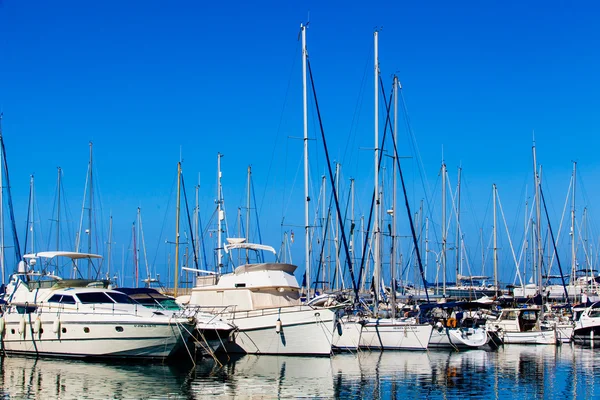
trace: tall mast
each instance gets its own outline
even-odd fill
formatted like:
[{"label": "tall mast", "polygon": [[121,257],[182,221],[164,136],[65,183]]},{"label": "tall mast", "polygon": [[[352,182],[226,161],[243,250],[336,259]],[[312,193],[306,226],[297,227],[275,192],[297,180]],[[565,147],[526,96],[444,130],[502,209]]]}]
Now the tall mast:
[{"label": "tall mast", "polygon": [[355,203],[355,190],[354,186],[355,182],[354,179],[350,179],[351,202],[351,227],[350,244],[352,252],[351,253],[353,259],[355,259]]},{"label": "tall mast", "polygon": [[[329,276],[327,268],[327,252],[328,248],[325,241],[328,227],[327,218],[328,212],[326,204],[326,177],[324,174],[322,177],[322,215],[323,237],[323,241],[324,251],[321,252],[322,256],[321,262],[323,271],[323,285],[325,285],[325,282],[329,283]],[[322,288],[325,290],[325,287]]]},{"label": "tall mast", "polygon": [[136,287],[138,287],[139,282],[138,278],[140,262],[140,243],[142,242],[141,229],[141,209],[139,206],[137,209],[137,221],[136,226],[137,234],[136,232],[137,241],[137,245],[135,249],[136,265],[137,266],[136,271]]},{"label": "tall mast", "polygon": [[[89,152],[89,183],[90,187],[89,194],[89,200],[88,227],[89,225],[88,234],[88,253],[91,254],[92,252],[92,223],[93,201],[93,163],[92,152],[93,144],[90,140],[89,145],[90,154]],[[88,259],[88,278],[91,278],[92,274],[92,266],[91,259]]]},{"label": "tall mast", "polygon": [[[336,218],[335,233],[334,241],[335,259],[335,274],[337,278],[335,282],[335,289],[338,291],[340,287],[344,287],[341,284],[342,279],[340,262],[339,240],[340,236],[339,235],[340,226],[339,222],[339,218]],[[339,186],[340,164],[336,161],[335,174],[335,189],[338,194],[339,192]]]},{"label": "tall mast", "polygon": [[[2,146],[0,146],[0,268],[2,275],[2,284],[5,284],[5,248],[4,237],[5,239],[4,230],[3,202],[3,195],[4,169],[4,165],[3,161],[4,155],[2,150]],[[3,114],[0,112],[0,141],[2,136],[2,118]]]},{"label": "tall mast", "polygon": [[442,160],[442,250],[441,255],[442,261],[443,289],[443,293],[444,299],[446,296],[446,244],[447,240],[446,231],[446,186],[446,165],[444,160]]},{"label": "tall mast", "polygon": [[459,277],[460,273],[460,259],[462,251],[462,245],[460,235],[460,210],[461,202],[460,204],[461,184],[461,174],[462,168],[460,167],[458,168],[457,189],[457,196],[456,205],[457,209],[456,214],[456,242],[455,246],[456,250],[456,282],[458,286],[460,283]]},{"label": "tall mast", "polygon": [[31,254],[35,253],[34,226],[35,217],[34,210],[35,199],[34,198],[34,175],[30,175],[30,194],[31,192],[30,199],[30,215],[31,219],[30,221],[31,243]]},{"label": "tall mast", "polygon": [[308,133],[307,88],[307,61],[306,26],[301,24],[302,42],[302,62],[303,84],[303,127],[304,161],[304,204],[305,248],[305,270],[307,286],[307,290],[306,301],[310,300],[311,275],[310,254],[309,210],[309,203],[310,199],[309,194],[309,184],[308,147]]},{"label": "tall mast", "polygon": [[[391,261],[390,265],[391,269],[391,317],[395,319],[395,314],[396,308],[395,303],[396,287],[395,289],[397,252],[396,248],[397,236],[397,195],[397,159],[398,155],[394,151],[393,160],[393,182],[392,205],[392,230],[391,234],[392,238],[391,257]],[[397,151],[398,139],[397,121],[398,119],[398,96],[399,84],[398,77],[394,74],[393,81],[394,109],[394,141]]]},{"label": "tall mast", "polygon": [[56,250],[59,251],[60,249],[60,217],[61,195],[61,172],[62,172],[60,167],[58,167],[57,170],[58,177],[57,178],[57,205],[56,228]]},{"label": "tall mast", "polygon": [[573,185],[572,196],[571,219],[571,261],[572,265],[571,272],[571,282],[575,282],[576,268],[576,244],[575,221],[575,205],[576,183],[576,169],[577,163],[573,161],[573,172],[572,179]]},{"label": "tall mast", "polygon": [[222,222],[224,218],[224,214],[222,208],[221,172],[221,160],[222,154],[218,152],[217,163],[218,170],[217,195],[218,216],[217,243],[217,272],[220,272],[220,268],[222,267]]},{"label": "tall mast", "polygon": [[[251,167],[249,164],[247,171],[247,193],[246,216],[246,242],[249,242],[250,238],[249,239],[250,225],[250,206],[251,206],[250,202],[251,194]],[[249,251],[250,250],[246,249],[246,263],[249,263]]]},{"label": "tall mast", "polygon": [[179,258],[179,246],[180,236],[179,232],[180,218],[180,211],[181,189],[181,162],[178,162],[177,167],[177,189],[176,212],[176,226],[175,249],[174,274],[174,296],[177,297],[178,288]]},{"label": "tall mast", "polygon": [[496,209],[497,195],[497,188],[495,184],[493,184],[493,255],[494,277],[494,291],[498,289],[498,262],[497,249],[498,251],[497,244],[497,213]]},{"label": "tall mast", "polygon": [[136,226],[135,221],[132,225],[133,248],[134,275],[133,273],[134,285],[132,286],[138,287],[139,273],[138,259],[136,255],[137,244],[136,243]]},{"label": "tall mast", "polygon": [[[542,293],[542,277],[541,266],[543,259],[543,251],[541,243],[541,215],[540,192],[540,176],[537,171],[537,164],[535,140],[532,147],[533,156],[534,176],[535,199],[536,205],[536,269],[538,282],[539,292],[540,296]],[[540,312],[543,313],[543,306]],[[541,175],[541,168],[540,173]]]},{"label": "tall mast", "polygon": [[200,173],[198,179],[198,184],[195,188],[195,210],[194,217],[195,235],[196,247],[195,245],[196,253],[196,260],[200,260],[200,253],[199,246],[200,248],[199,229],[199,199],[200,177]]},{"label": "tall mast", "polygon": [[111,259],[112,239],[112,229],[113,219],[112,215],[110,215],[109,222],[109,227],[108,248],[108,262],[107,271],[108,277],[110,280],[111,270]]},{"label": "tall mast", "polygon": [[373,274],[375,294],[374,301],[374,312],[376,317],[378,312],[378,301],[380,285],[379,281],[381,265],[380,264],[380,246],[379,242],[380,234],[379,220],[380,216],[379,189],[379,171],[378,169],[379,161],[378,114],[378,79],[379,75],[378,48],[378,31],[374,31],[374,145],[374,192],[375,196],[373,237],[374,247],[374,274]]}]

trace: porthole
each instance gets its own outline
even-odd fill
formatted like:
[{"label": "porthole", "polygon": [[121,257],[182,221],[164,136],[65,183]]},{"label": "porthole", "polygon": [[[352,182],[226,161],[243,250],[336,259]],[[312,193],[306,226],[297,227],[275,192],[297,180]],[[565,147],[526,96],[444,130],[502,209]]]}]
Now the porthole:
[{"label": "porthole", "polygon": [[15,334],[15,329],[11,329],[11,334]]},{"label": "porthole", "polygon": [[67,331],[67,330],[64,326],[62,329],[62,333],[66,333]]},{"label": "porthole", "polygon": [[39,331],[40,335],[43,334],[44,331],[41,327]]},{"label": "porthole", "polygon": [[84,333],[89,333],[90,331],[89,327],[84,327]]},{"label": "porthole", "polygon": [[123,327],[119,326],[116,326],[115,329],[117,332],[123,332],[124,328],[123,330]]}]

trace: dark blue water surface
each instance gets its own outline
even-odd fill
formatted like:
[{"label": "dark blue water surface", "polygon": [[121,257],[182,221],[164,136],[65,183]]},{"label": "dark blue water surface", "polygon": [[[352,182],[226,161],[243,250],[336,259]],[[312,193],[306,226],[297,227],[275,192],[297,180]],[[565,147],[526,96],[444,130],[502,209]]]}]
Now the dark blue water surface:
[{"label": "dark blue water surface", "polygon": [[475,350],[460,352],[431,351],[427,352],[362,352],[358,354],[342,354],[326,358],[257,356],[246,356],[228,359],[199,361],[195,367],[187,361],[170,365],[150,364],[137,365],[12,357],[2,357],[0,394],[3,398],[20,399],[164,399],[220,397],[227,398],[314,398],[483,399],[587,399],[600,398],[600,389],[596,388],[596,379],[600,384],[600,349],[596,350],[568,345],[558,346],[529,346],[507,345],[496,352]]}]

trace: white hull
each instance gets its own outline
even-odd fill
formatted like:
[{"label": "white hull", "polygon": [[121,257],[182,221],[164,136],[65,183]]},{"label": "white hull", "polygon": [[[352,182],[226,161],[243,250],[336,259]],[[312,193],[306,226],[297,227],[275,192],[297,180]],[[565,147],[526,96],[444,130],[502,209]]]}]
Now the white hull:
[{"label": "white hull", "polygon": [[419,325],[391,319],[369,319],[363,324],[360,336],[359,347],[361,348],[375,350],[427,350],[433,327],[428,324]]},{"label": "white hull", "polygon": [[[60,327],[58,332],[54,332],[57,318],[56,314],[48,313],[25,315],[25,325],[22,321],[23,315],[8,313],[3,316],[6,322],[3,337],[3,347],[7,354],[14,354],[82,358],[124,358],[165,359],[174,353],[188,338],[193,327],[188,324],[157,322],[151,318],[137,319],[129,315],[119,316],[108,316],[100,314],[77,314],[61,313],[60,318]],[[36,332],[36,318],[40,318],[40,331]]]},{"label": "white hull", "polygon": [[511,332],[502,331],[498,332],[499,337],[503,339],[504,344],[529,344],[552,345],[557,345],[557,335],[555,330],[546,330],[544,331]]},{"label": "white hull", "polygon": [[489,340],[486,330],[482,328],[445,328],[434,328],[429,341],[429,348],[463,348],[477,348],[485,346]]},{"label": "white hull", "polygon": [[222,314],[222,317],[235,326],[236,330],[233,335],[233,341],[227,345],[226,350],[232,352],[241,352],[251,354],[294,355],[330,355],[332,348],[332,335],[335,319],[335,312],[330,309],[313,308],[308,306],[292,306],[286,307]]},{"label": "white hull", "polygon": [[333,340],[332,344],[334,350],[346,350],[353,351],[358,349],[360,341],[362,326],[358,321],[358,320],[346,317],[344,317],[337,320],[339,321],[333,333]]}]

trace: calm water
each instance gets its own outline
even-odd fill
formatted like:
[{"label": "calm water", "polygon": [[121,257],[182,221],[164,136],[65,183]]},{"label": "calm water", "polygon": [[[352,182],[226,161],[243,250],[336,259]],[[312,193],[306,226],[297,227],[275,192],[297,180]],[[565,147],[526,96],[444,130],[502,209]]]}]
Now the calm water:
[{"label": "calm water", "polygon": [[596,388],[596,381],[600,382],[600,349],[595,350],[565,345],[559,347],[508,345],[496,352],[474,350],[457,353],[434,351],[426,353],[400,352],[364,352],[358,355],[344,354],[328,358],[249,356],[223,361],[223,367],[211,360],[202,362],[196,366],[132,365],[81,362],[77,361],[7,357],[0,360],[2,377],[0,391],[2,398],[21,399],[101,399],[112,398],[125,399],[204,398],[210,396],[229,398],[412,398],[450,399],[454,398],[509,399],[568,399],[572,398],[589,399],[600,397],[600,388]]}]

